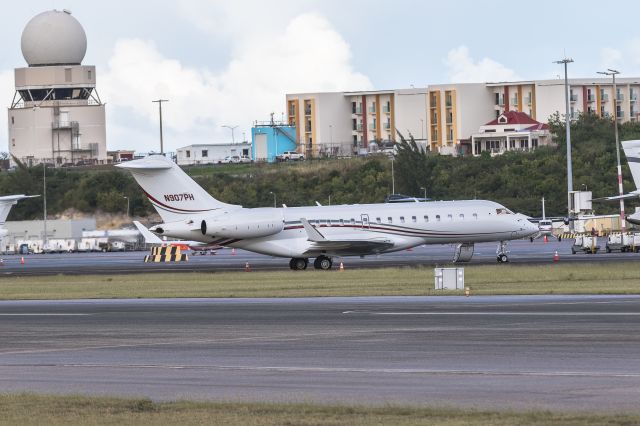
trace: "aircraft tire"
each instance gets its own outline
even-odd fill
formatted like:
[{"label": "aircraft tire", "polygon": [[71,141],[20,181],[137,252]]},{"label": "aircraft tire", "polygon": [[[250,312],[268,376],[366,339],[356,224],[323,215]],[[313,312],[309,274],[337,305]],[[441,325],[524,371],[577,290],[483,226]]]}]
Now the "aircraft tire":
[{"label": "aircraft tire", "polygon": [[320,256],[315,259],[314,264],[314,268],[316,269],[327,270],[331,269],[332,265],[332,259],[326,256]]},{"label": "aircraft tire", "polygon": [[290,262],[290,265],[291,269],[296,270],[304,270],[307,268],[308,264],[308,259],[304,258],[292,258]]}]

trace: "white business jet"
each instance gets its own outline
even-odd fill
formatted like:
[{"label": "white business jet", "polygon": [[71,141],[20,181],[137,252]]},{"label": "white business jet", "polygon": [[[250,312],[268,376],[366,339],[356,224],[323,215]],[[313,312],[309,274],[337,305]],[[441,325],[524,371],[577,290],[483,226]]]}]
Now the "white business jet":
[{"label": "white business jet", "polygon": [[116,165],[130,171],[165,223],[149,228],[157,235],[233,247],[267,255],[291,258],[290,267],[294,270],[306,269],[310,258],[315,258],[314,265],[315,269],[331,269],[333,257],[375,255],[403,250],[424,244],[457,244],[453,261],[469,261],[473,255],[474,243],[499,241],[497,258],[499,262],[507,262],[506,241],[527,237],[538,232],[538,227],[521,214],[515,214],[500,204],[490,201],[475,200],[463,201],[442,201],[423,203],[398,203],[269,208],[246,208],[217,201],[188,176],[178,165],[160,155],[153,155],[145,158]]},{"label": "white business jet", "polygon": [[[612,201],[624,199],[640,198],[640,140],[630,140],[621,142],[636,188],[636,190],[622,195],[613,196],[594,199],[593,201]],[[631,223],[636,225],[640,225],[640,212],[638,212],[626,216],[626,220]]]},{"label": "white business jet", "polygon": [[39,195],[28,196],[21,194],[19,195],[0,196],[0,239],[8,235],[8,230],[4,226],[11,209],[17,202],[23,199],[30,198],[39,197]]}]

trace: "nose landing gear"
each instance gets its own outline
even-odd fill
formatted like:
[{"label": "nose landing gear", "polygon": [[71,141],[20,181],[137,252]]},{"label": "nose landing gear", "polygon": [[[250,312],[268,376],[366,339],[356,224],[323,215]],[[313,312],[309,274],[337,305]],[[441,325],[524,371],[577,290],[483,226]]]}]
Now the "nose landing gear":
[{"label": "nose landing gear", "polygon": [[509,261],[507,254],[508,253],[507,248],[507,242],[505,241],[501,241],[498,245],[496,252],[497,257],[497,261],[500,263],[505,263]]}]

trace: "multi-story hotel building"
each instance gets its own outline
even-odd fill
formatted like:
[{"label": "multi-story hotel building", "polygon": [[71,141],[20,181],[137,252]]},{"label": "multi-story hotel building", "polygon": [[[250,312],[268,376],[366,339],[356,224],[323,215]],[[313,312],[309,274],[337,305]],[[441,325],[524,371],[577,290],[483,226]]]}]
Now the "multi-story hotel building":
[{"label": "multi-story hotel building", "polygon": [[[480,151],[473,148],[471,138],[483,126],[510,111],[522,113],[541,123],[546,123],[553,114],[558,113],[563,117],[565,109],[564,79],[514,82],[442,84],[431,85],[426,88],[417,88],[380,91],[287,94],[288,123],[296,128],[297,147],[308,155],[346,155],[368,151],[385,143],[399,140],[399,133],[406,137],[410,135],[433,151],[451,155],[466,154],[478,155]],[[604,117],[613,117],[614,111],[619,122],[636,121],[640,116],[638,96],[640,92],[640,78],[618,78],[616,94],[610,79],[603,78],[581,79],[569,79],[570,94],[569,98],[571,118],[576,119],[580,113],[589,113]]]}]

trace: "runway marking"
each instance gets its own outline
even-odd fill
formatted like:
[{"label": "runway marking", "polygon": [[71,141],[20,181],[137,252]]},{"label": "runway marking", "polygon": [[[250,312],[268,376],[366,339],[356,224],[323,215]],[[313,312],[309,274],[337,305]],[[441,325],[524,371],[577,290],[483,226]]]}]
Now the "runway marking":
[{"label": "runway marking", "polygon": [[377,315],[400,316],[439,316],[450,315],[473,316],[640,316],[640,312],[613,312],[609,313],[603,312],[520,312],[469,312],[461,311],[439,312],[386,312],[364,311],[345,311],[341,314],[366,315]]},{"label": "runway marking", "polygon": [[90,316],[95,314],[85,313],[0,313],[0,316]]},{"label": "runway marking", "polygon": [[630,373],[571,371],[517,371],[469,370],[404,368],[362,368],[340,367],[310,367],[286,366],[204,365],[149,364],[110,364],[88,363],[84,364],[76,363],[52,363],[48,364],[12,364],[0,365],[0,367],[19,367],[32,368],[36,367],[75,368],[112,368],[135,369],[204,370],[223,370],[284,372],[325,373],[363,373],[386,374],[460,375],[493,376],[555,377],[582,377],[605,378],[640,378],[640,373]]}]

